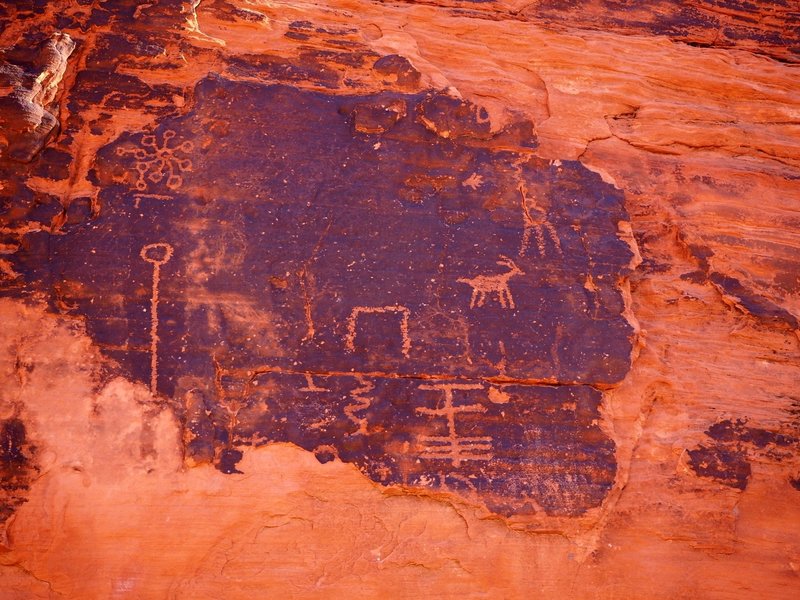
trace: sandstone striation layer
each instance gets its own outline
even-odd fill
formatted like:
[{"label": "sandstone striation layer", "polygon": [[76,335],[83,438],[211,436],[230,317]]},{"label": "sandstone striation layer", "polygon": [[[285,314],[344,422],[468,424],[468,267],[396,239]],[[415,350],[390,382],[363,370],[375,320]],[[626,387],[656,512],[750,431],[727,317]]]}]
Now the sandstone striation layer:
[{"label": "sandstone striation layer", "polygon": [[753,3],[736,0],[665,2],[462,1],[305,3],[246,0],[59,1],[0,6],[0,505],[0,591],[3,598],[316,598],[363,597],[524,598],[795,598],[800,586],[800,125],[798,10],[791,2]]}]

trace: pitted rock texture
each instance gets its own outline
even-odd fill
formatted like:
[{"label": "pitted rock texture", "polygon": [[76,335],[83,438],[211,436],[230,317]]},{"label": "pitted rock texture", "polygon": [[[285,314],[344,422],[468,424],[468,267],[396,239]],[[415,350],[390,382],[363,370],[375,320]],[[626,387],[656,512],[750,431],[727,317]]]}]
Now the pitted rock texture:
[{"label": "pitted rock texture", "polygon": [[791,2],[687,1],[681,2],[337,1],[320,4],[250,0],[58,1],[0,5],[0,596],[11,598],[109,598],[368,597],[795,598],[800,574],[800,333],[800,191],[800,99],[795,92],[798,12]]}]

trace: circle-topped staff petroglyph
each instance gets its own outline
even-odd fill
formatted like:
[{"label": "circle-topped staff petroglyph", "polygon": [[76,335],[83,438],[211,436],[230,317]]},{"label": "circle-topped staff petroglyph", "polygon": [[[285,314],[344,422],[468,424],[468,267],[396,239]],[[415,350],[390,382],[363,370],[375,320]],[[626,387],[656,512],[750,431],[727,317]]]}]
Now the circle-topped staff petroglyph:
[{"label": "circle-topped staff petroglyph", "polygon": [[169,244],[161,242],[153,243],[143,246],[140,252],[141,258],[147,262],[156,265],[162,265],[166,263],[171,259],[173,252],[173,247]]},{"label": "circle-topped staff petroglyph", "polygon": [[158,371],[158,344],[160,340],[158,334],[158,314],[159,296],[160,268],[171,259],[173,252],[173,247],[164,241],[144,245],[140,251],[140,257],[145,261],[153,265],[151,305],[151,327],[150,331],[151,341],[150,347],[151,359],[151,377],[150,388],[153,395],[157,395]]}]

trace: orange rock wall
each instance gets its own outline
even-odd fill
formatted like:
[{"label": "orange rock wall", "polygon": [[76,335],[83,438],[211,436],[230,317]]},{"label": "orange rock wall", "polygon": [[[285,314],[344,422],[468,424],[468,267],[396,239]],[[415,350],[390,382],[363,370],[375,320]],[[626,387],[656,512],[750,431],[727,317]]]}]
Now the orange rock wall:
[{"label": "orange rock wall", "polygon": [[[60,32],[76,42],[56,45],[62,59],[37,62],[42,81],[6,71],[2,89],[25,97],[1,105],[3,162],[0,327],[0,496],[5,522],[0,539],[0,595],[4,598],[412,598],[795,598],[800,592],[800,105],[797,64],[798,13],[791,3],[661,2],[645,7],[629,2],[286,2],[207,0],[200,2],[101,3],[21,3],[0,9],[1,41],[8,64],[37,63],[19,56]],[[381,485],[345,461],[322,462],[296,445],[280,441],[246,449],[236,473],[226,474],[204,462],[187,460],[187,427],[175,400],[154,396],[148,382],[122,370],[70,306],[70,289],[61,308],[42,290],[24,293],[21,267],[47,260],[41,239],[71,235],[70,224],[104,218],[103,193],[119,175],[97,157],[105,145],[193,104],[194,85],[213,73],[236,83],[280,83],[337,97],[402,89],[409,94],[440,89],[486,110],[491,133],[530,120],[538,144],[531,155],[554,166],[575,160],[622,194],[629,219],[618,235],[632,248],[631,272],[618,281],[633,346],[630,368],[620,382],[604,383],[597,427],[613,442],[616,469],[612,487],[599,505],[579,514],[500,514],[470,495],[406,485]],[[404,56],[414,69],[406,78],[374,70],[375,60],[392,55]],[[95,83],[112,76],[122,82],[119,94],[90,95]],[[517,140],[492,140],[493,149],[518,151]],[[33,196],[39,211],[25,213],[18,199]],[[209,197],[237,183],[220,179]],[[224,136],[208,122],[209,144]],[[22,148],[22,161],[9,158],[11,148]]]}]

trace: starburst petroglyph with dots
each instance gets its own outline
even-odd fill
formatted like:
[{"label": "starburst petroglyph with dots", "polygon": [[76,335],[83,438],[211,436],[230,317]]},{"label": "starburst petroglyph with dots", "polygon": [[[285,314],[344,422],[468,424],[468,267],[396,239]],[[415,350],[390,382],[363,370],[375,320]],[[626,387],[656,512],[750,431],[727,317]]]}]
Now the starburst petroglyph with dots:
[{"label": "starburst petroglyph with dots", "polygon": [[192,159],[178,157],[175,153],[188,154],[193,151],[195,145],[190,141],[185,141],[175,147],[170,147],[170,140],[176,136],[175,131],[167,130],[163,133],[160,145],[156,134],[146,134],[141,137],[141,147],[132,149],[122,148],[117,148],[118,156],[133,155],[136,160],[135,167],[138,175],[135,186],[138,191],[145,191],[148,187],[148,181],[158,184],[165,180],[166,186],[172,190],[177,190],[182,186],[183,180],[182,173],[192,171]]}]

